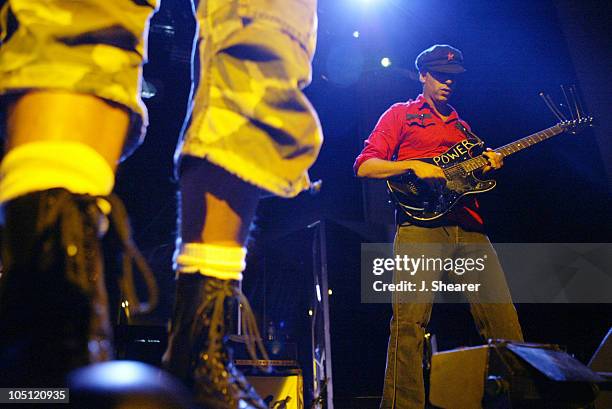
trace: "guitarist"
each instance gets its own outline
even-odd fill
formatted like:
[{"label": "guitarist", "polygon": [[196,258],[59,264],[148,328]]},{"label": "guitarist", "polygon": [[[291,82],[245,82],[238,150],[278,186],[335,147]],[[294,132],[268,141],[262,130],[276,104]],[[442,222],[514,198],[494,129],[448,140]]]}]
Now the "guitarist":
[{"label": "guitarist", "polygon": [[[446,183],[445,175],[440,167],[413,159],[420,158],[431,158],[442,154],[467,136],[457,127],[457,122],[470,129],[448,102],[454,92],[459,75],[464,72],[462,51],[448,45],[434,45],[419,54],[415,62],[423,92],[416,99],[394,104],[381,117],[366,141],[364,149],[355,161],[354,170],[358,177],[384,179],[410,172],[433,187]],[[464,199],[442,218],[433,223],[418,223],[408,220],[401,211],[396,211],[397,227],[394,244],[396,254],[401,253],[402,246],[414,249],[418,243],[437,243],[463,246],[449,254],[442,254],[441,257],[465,257],[470,243],[474,243],[480,250],[485,249],[487,256],[486,268],[479,278],[482,285],[495,293],[495,303],[483,302],[486,298],[477,292],[466,294],[471,306],[471,312],[481,335],[485,338],[523,339],[516,311],[512,303],[502,268],[483,228],[483,221],[478,212],[478,202],[474,199]],[[422,368],[423,342],[435,292],[421,292],[409,302],[403,302],[394,293],[393,312],[381,409],[419,409],[425,406],[425,395]],[[501,155],[489,150],[484,153],[490,164],[484,170],[498,169],[503,165]],[[450,273],[447,278],[460,281],[462,276]],[[400,280],[401,272],[395,271],[395,281]],[[442,277],[442,272],[437,272],[438,278]]]}]

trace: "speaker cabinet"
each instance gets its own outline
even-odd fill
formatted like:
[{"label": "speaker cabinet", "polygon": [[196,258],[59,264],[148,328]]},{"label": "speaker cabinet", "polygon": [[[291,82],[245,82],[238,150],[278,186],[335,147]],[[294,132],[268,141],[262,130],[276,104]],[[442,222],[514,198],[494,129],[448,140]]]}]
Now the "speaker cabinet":
[{"label": "speaker cabinet", "polygon": [[598,391],[597,384],[605,380],[590,369],[555,346],[549,345],[507,342],[502,340],[495,340],[484,346],[458,349],[434,354],[432,360],[429,401],[434,407],[448,409],[574,409],[583,408],[593,403]]}]

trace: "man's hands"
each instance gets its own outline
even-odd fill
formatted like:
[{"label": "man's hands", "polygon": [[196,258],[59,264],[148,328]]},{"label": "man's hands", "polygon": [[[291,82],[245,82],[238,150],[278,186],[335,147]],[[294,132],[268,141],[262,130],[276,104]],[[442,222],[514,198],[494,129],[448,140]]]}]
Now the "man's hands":
[{"label": "man's hands", "polygon": [[[440,186],[445,186],[447,181],[442,168],[419,160],[407,160],[393,161],[376,158],[370,158],[361,164],[357,172],[357,176],[366,178],[383,179],[404,174],[411,171],[417,177],[428,183]],[[493,169],[500,169],[503,165],[503,156],[488,148],[483,154],[490,163],[482,170],[486,172]]]},{"label": "man's hands", "polygon": [[489,148],[487,148],[483,155],[488,160],[489,164],[483,168],[483,174],[493,169],[500,169],[503,165],[503,156],[499,153],[496,152]]},{"label": "man's hands", "polygon": [[418,178],[423,179],[441,179],[445,180],[446,178],[442,168],[425,162],[419,161],[411,161],[412,163],[411,169]]},{"label": "man's hands", "polygon": [[410,161],[410,169],[414,174],[414,175],[428,184],[433,188],[445,187],[447,180],[442,168],[428,163],[420,161]]},{"label": "man's hands", "polygon": [[[433,188],[445,187],[447,180],[442,168],[428,163],[416,160],[405,161],[408,165],[408,170],[411,170],[415,176],[427,183]],[[503,165],[503,156],[489,148],[482,155],[488,160],[489,164],[483,168],[483,172],[487,172],[494,169],[500,169]]]}]

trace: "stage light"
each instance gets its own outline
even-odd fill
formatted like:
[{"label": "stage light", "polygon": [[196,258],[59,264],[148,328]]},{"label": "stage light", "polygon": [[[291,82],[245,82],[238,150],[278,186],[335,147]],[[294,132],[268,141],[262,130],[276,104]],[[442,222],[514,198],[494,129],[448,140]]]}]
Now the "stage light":
[{"label": "stage light", "polygon": [[380,64],[385,68],[389,67],[392,63],[390,59],[387,57],[385,57],[381,59]]},{"label": "stage light", "polygon": [[308,310],[308,315],[311,316],[313,316],[313,310],[311,309]]},{"label": "stage light", "polygon": [[358,31],[354,31],[352,34],[353,37],[355,38],[359,38],[360,36],[360,32]]},{"label": "stage light", "polygon": [[329,289],[328,290],[328,295],[330,295],[330,297],[333,293],[331,288]]}]

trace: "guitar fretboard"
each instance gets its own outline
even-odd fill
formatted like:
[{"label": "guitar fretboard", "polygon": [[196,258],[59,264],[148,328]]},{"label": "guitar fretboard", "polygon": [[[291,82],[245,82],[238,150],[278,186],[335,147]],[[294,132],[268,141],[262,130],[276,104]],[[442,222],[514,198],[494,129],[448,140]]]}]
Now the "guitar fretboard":
[{"label": "guitar fretboard", "polygon": [[[496,149],[494,151],[501,154],[504,157],[508,156],[548,139],[565,131],[565,128],[557,124],[557,125],[551,127],[528,136],[503,146]],[[481,155],[458,164],[465,172],[472,172],[487,165],[488,163],[487,159]]]}]

